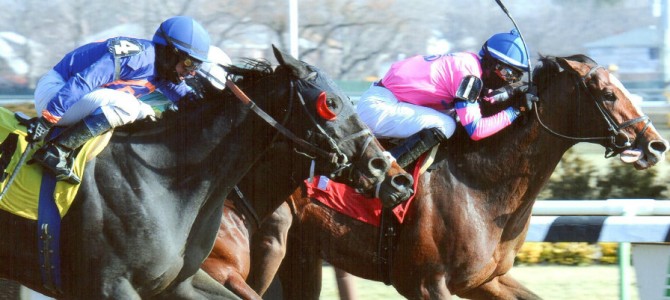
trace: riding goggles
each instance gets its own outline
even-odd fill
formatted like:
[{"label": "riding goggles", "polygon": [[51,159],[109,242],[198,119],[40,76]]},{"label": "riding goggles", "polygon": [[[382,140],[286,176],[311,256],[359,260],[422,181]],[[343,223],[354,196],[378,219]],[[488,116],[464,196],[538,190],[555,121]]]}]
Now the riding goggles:
[{"label": "riding goggles", "polygon": [[508,83],[512,83],[517,81],[520,80],[523,75],[524,74],[520,71],[509,66],[501,64],[497,64],[494,71],[498,76],[506,82]]},{"label": "riding goggles", "polygon": [[202,63],[202,62],[195,60],[189,57],[187,57],[182,61],[184,66],[185,70],[189,72],[193,72],[199,69]]}]

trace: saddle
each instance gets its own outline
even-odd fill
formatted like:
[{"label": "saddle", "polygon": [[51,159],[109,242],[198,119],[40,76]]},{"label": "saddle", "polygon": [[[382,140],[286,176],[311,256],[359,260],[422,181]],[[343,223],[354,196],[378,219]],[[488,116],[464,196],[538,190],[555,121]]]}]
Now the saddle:
[{"label": "saddle", "polygon": [[[10,178],[25,151],[30,151],[26,155],[30,158],[34,151],[39,148],[41,144],[36,145],[30,149],[26,140],[26,127],[22,124],[30,118],[23,114],[16,114],[4,108],[0,108],[0,190],[4,190]],[[13,182],[0,202],[0,208],[15,215],[32,220],[38,220],[38,201],[42,179],[42,168],[34,164],[24,164],[18,170]],[[111,132],[93,139],[85,144],[81,149],[75,160],[73,170],[79,176],[83,176],[85,164],[103,150],[111,136]],[[73,202],[80,185],[74,185],[59,181],[55,186],[53,197],[61,217],[65,215]]]}]

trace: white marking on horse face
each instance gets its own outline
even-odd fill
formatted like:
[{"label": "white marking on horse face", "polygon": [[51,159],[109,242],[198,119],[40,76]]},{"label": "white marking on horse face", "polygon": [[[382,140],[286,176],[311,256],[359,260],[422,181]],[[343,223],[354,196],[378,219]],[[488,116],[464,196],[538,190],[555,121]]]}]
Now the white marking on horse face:
[{"label": "white marking on horse face", "polygon": [[609,76],[610,82],[620,90],[631,102],[636,109],[638,115],[643,115],[641,108],[641,104],[643,100],[641,96],[630,93],[625,87],[619,80],[617,77],[610,73]]}]

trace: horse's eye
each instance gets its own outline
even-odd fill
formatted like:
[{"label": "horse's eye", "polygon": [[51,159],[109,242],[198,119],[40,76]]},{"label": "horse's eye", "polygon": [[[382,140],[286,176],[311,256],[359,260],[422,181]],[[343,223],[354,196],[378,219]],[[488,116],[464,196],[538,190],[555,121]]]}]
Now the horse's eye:
[{"label": "horse's eye", "polygon": [[341,106],[339,102],[336,98],[328,98],[326,92],[321,92],[317,99],[316,104],[316,110],[320,117],[326,120],[331,121],[337,118],[337,114],[341,111]]},{"label": "horse's eye", "polygon": [[615,93],[611,92],[605,92],[605,95],[604,93],[603,98],[607,101],[616,101],[617,99]]}]

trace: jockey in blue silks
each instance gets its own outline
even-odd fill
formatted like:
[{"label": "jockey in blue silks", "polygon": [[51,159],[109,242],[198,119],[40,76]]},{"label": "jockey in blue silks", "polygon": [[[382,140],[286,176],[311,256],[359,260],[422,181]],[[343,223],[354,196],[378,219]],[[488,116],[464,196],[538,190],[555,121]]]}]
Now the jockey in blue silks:
[{"label": "jockey in blue silks", "polygon": [[34,153],[32,161],[40,165],[59,180],[64,180],[77,185],[81,181],[72,171],[72,153],[87,141],[117,126],[127,124],[154,114],[152,107],[138,99],[156,90],[178,105],[198,99],[197,93],[184,82],[185,77],[194,76],[201,63],[207,61],[210,44],[209,34],[201,25],[190,17],[178,16],[165,20],[156,31],[151,41],[126,37],[118,37],[84,45],[67,54],[57,65],[40,79],[35,90],[35,105],[38,115],[28,127],[28,142],[39,142],[43,140],[54,125],[68,127]]}]

